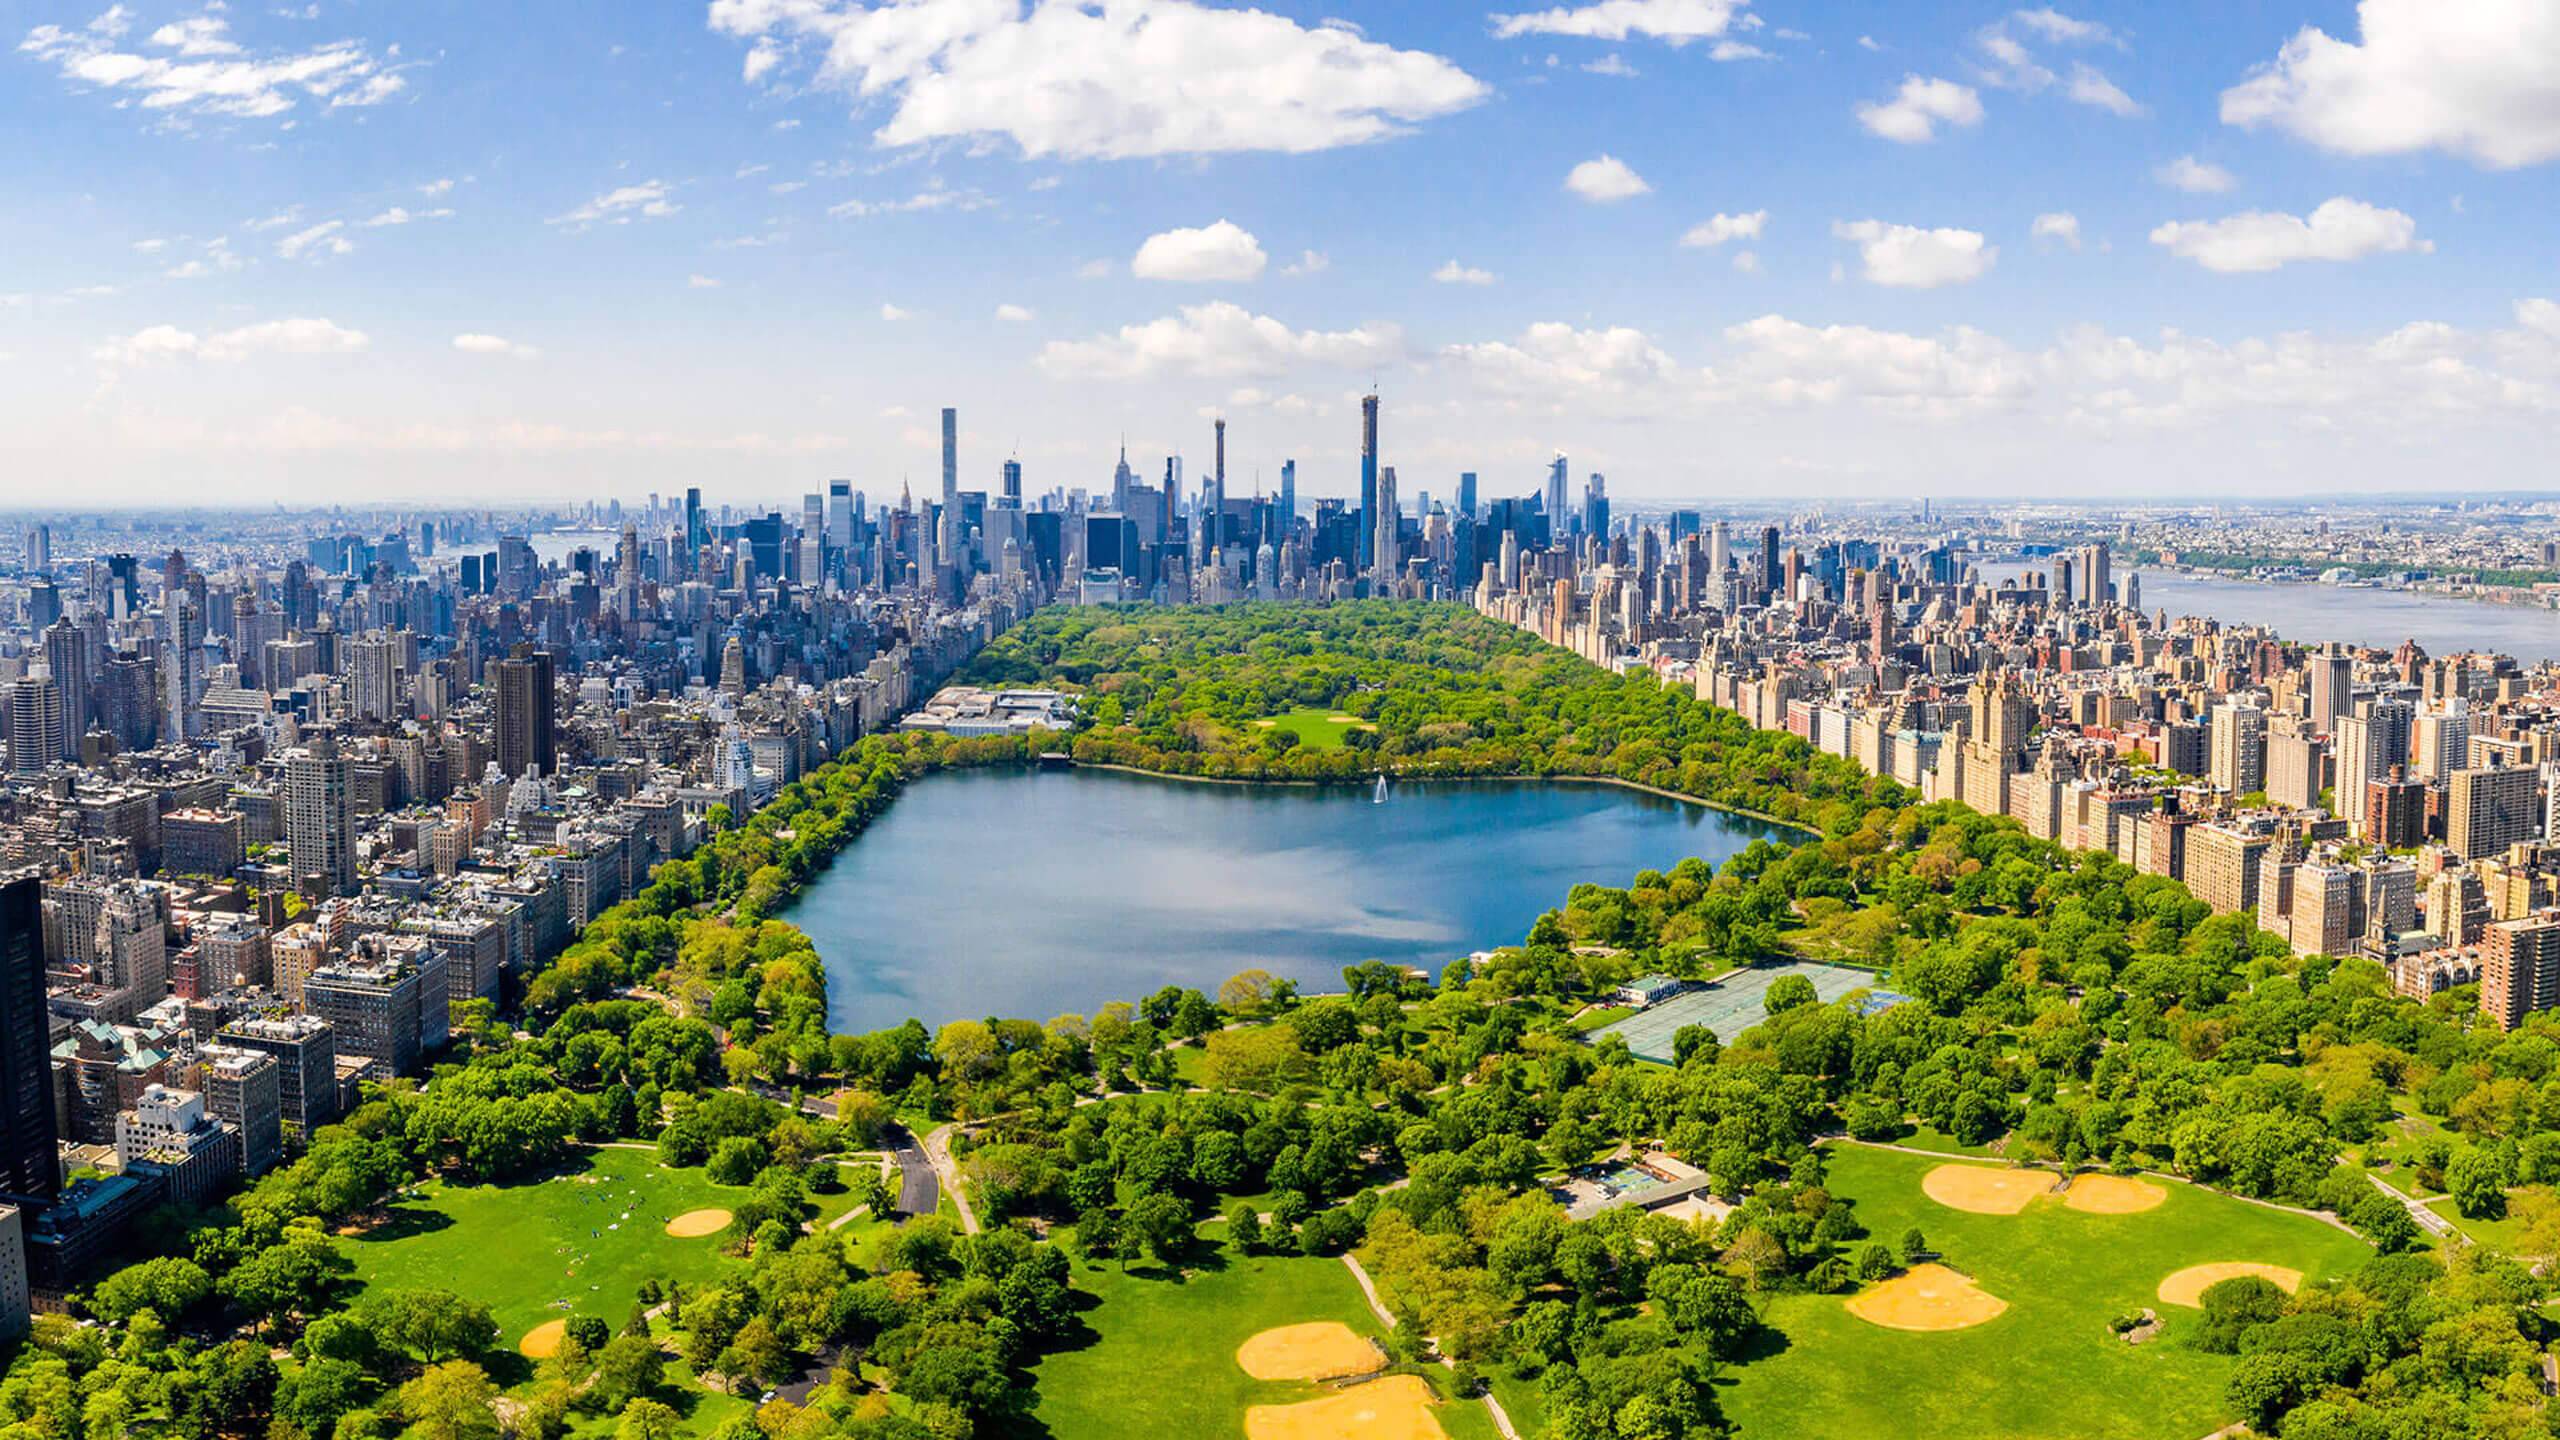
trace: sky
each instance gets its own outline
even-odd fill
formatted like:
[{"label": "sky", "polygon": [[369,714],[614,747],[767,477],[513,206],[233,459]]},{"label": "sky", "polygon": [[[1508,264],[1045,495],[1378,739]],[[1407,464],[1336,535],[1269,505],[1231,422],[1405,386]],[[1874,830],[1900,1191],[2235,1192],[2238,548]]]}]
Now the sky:
[{"label": "sky", "polygon": [[2400,0],[2017,5],[1778,0],[1597,0],[1515,12],[1442,2],[1248,8],[1183,0],[732,0],[517,6],[466,0],[15,2],[0,65],[0,451],[0,504],[35,507],[429,498],[469,504],[637,497],[699,483],[714,499],[783,502],[841,476],[875,496],[938,485],[938,408],[959,407],[963,486],[992,488],[1002,459],[1021,458],[1028,490],[1106,486],[1121,444],[1141,475],[1209,465],[1213,417],[1229,420],[1229,493],[1272,487],[1290,457],[1307,495],[1357,491],[1358,396],[1375,386],[1401,493],[1529,493],[1557,452],[1624,502],[1998,496],[2191,500],[2375,490],[2560,489],[2560,9],[2548,0]]}]

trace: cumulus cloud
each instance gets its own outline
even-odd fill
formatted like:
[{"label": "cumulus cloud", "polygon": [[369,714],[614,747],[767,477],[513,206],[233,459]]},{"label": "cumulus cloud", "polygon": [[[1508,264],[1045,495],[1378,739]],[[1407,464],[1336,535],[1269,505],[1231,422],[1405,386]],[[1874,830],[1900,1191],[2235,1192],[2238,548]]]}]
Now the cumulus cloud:
[{"label": "cumulus cloud", "polygon": [[1620,159],[1606,153],[1577,165],[1569,172],[1564,187],[1592,203],[1612,203],[1651,192],[1652,187]]},{"label": "cumulus cloud", "polygon": [[2417,238],[2415,221],[2407,214],[2342,196],[2325,201],[2306,218],[2280,212],[2245,212],[2213,221],[2180,221],[2161,224],[2151,232],[2150,240],[2178,256],[2219,272],[2262,272],[2303,260],[2346,261],[2384,252],[2431,251],[2434,243]]},{"label": "cumulus cloud", "polygon": [[2519,324],[2530,330],[2560,342],[2560,303],[2546,298],[2528,298],[2515,302],[2514,312]]},{"label": "cumulus cloud", "polygon": [[1951,228],[1926,229],[1871,220],[1833,223],[1833,236],[1859,244],[1864,278],[1875,284],[1903,288],[1932,288],[1970,282],[1991,269],[1999,253],[1980,232]]},{"label": "cumulus cloud", "polygon": [[2017,404],[2037,387],[2037,364],[1993,336],[1962,326],[1939,336],[1920,336],[1854,325],[1812,326],[1773,314],[1727,328],[1723,337],[1736,351],[1722,381],[1730,396],[1762,404],[1789,406],[1863,402],[1870,408],[1917,418],[1952,419]]},{"label": "cumulus cloud", "polygon": [[2220,96],[2223,122],[2244,127],[2271,126],[2333,152],[2371,156],[2440,148],[2491,168],[2511,168],[2560,159],[2560,8],[2543,0],[2360,0],[2358,41],[2344,41],[2308,25],[2287,42],[2275,59]]},{"label": "cumulus cloud", "polygon": [[627,224],[639,219],[668,217],[678,213],[682,207],[671,200],[672,188],[666,181],[654,180],[615,188],[562,215],[550,218],[546,223],[580,231],[598,224]]},{"label": "cumulus cloud", "polygon": [[537,348],[486,333],[465,333],[454,336],[451,343],[453,349],[469,354],[522,359],[536,358],[540,353]]},{"label": "cumulus cloud", "polygon": [[911,312],[885,301],[881,306],[879,312],[881,320],[885,322],[897,322],[910,318]]},{"label": "cumulus cloud", "polygon": [[2014,11],[2010,20],[2050,42],[2070,44],[2116,43],[2114,33],[2105,24],[2064,15],[2048,6],[2036,9]]},{"label": "cumulus cloud", "polygon": [[1747,213],[1729,214],[1719,213],[1686,231],[1678,242],[1685,248],[1712,248],[1737,239],[1757,241],[1762,238],[1769,213],[1763,209]]},{"label": "cumulus cloud", "polygon": [[1117,268],[1115,262],[1106,258],[1098,258],[1084,263],[1075,271],[1077,279],[1088,280],[1108,278],[1114,274]]},{"label": "cumulus cloud", "polygon": [[57,68],[63,79],[76,87],[109,94],[154,116],[264,118],[293,110],[306,101],[331,109],[377,105],[399,94],[406,82],[386,57],[377,57],[356,40],[337,41],[305,50],[254,54],[228,37],[228,23],[213,11],[161,26],[138,46],[119,48],[131,24],[119,5],[77,31],[50,24],[33,27],[17,48]]},{"label": "cumulus cloud", "polygon": [[263,354],[312,355],[353,353],[367,348],[370,340],[363,332],[340,326],[324,318],[298,317],[260,322],[204,336],[168,324],[156,325],[103,343],[92,352],[101,365],[112,371],[190,359],[229,364]]},{"label": "cumulus cloud", "polygon": [[2228,170],[2189,154],[2162,165],[2153,174],[2159,183],[2189,193],[2224,193],[2236,187],[2238,181]]},{"label": "cumulus cloud", "polygon": [[2090,65],[2075,62],[2064,90],[2066,98],[2078,103],[2106,110],[2120,116],[2132,116],[2142,113],[2141,105],[2103,74]]},{"label": "cumulus cloud", "polygon": [[1904,144],[1924,143],[1935,138],[1939,123],[1968,128],[1982,122],[1983,111],[1977,90],[1954,81],[1908,74],[1893,99],[1883,102],[1861,102],[1853,108],[1857,118],[1872,134]]},{"label": "cumulus cloud", "polygon": [[1284,267],[1282,274],[1290,276],[1310,275],[1326,271],[1330,266],[1329,255],[1309,249],[1303,250],[1298,260]]},{"label": "cumulus cloud", "polygon": [[1255,235],[1222,218],[1206,227],[1179,228],[1149,236],[1140,246],[1129,266],[1136,278],[1189,283],[1239,283],[1257,279],[1267,266],[1267,257]]},{"label": "cumulus cloud", "polygon": [[1527,35],[1556,35],[1617,41],[1633,38],[1656,38],[1677,47],[1701,39],[1713,39],[1729,33],[1748,0],[1600,0],[1592,4],[1559,7],[1534,13],[1493,15],[1495,38],[1506,39]]},{"label": "cumulus cloud", "polygon": [[2037,215],[2031,225],[2031,237],[2040,240],[2049,240],[2073,250],[2080,249],[2082,241],[2081,225],[2076,215],[2069,212],[2053,212]]},{"label": "cumulus cloud", "polygon": [[1035,311],[1014,303],[1001,303],[996,307],[995,314],[997,319],[1010,323],[1027,323],[1035,318]]},{"label": "cumulus cloud", "polygon": [[1492,272],[1483,269],[1463,266],[1456,259],[1452,258],[1433,271],[1430,277],[1434,282],[1483,286],[1492,284],[1496,278]]},{"label": "cumulus cloud", "polygon": [[1185,0],[1119,0],[1104,6],[1072,0],[971,0],[967,3],[864,5],[852,0],[713,0],[707,15],[712,31],[749,42],[750,81],[798,76],[889,112],[872,136],[882,146],[900,147],[947,139],[1003,138],[1031,157],[1112,158],[1261,151],[1305,153],[1378,140],[1481,102],[1490,88],[1442,56],[1373,42],[1346,24],[1307,26],[1264,10],[1215,8]]},{"label": "cumulus cloud", "polygon": [[1037,356],[1038,368],[1053,378],[1128,381],[1170,376],[1215,379],[1274,378],[1298,363],[1311,363],[1357,369],[1393,363],[1404,355],[1405,343],[1400,327],[1380,323],[1342,332],[1299,331],[1272,317],[1254,314],[1229,301],[1181,307],[1180,313],[1083,341],[1050,341]]},{"label": "cumulus cloud", "polygon": [[1625,414],[1672,404],[1693,390],[1700,376],[1685,370],[1644,331],[1628,327],[1582,329],[1560,321],[1533,324],[1514,340],[1452,345],[1441,351],[1441,360],[1480,389],[1511,403],[1550,412]]}]

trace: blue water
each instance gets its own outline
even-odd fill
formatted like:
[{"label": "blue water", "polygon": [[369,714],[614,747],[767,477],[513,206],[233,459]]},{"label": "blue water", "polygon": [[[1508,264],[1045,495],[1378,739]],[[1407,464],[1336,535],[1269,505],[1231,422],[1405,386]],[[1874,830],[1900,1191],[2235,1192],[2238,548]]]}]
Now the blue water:
[{"label": "blue water", "polygon": [[954,772],[920,779],[809,885],[787,917],[811,935],[827,965],[830,1025],[840,1032],[1003,1015],[1041,1020],[1141,997],[1171,982],[1211,991],[1235,972],[1260,967],[1312,990],[1339,990],[1344,967],[1375,959],[1438,970],[1471,951],[1516,942],[1579,881],[1625,885],[1643,868],[1667,869],[1692,854],[1716,864],[1764,836],[1786,843],[1799,835],[1763,822],[1614,787],[1540,782],[1402,783],[1379,805],[1368,787],[1224,786],[1083,770],[1066,772]]}]

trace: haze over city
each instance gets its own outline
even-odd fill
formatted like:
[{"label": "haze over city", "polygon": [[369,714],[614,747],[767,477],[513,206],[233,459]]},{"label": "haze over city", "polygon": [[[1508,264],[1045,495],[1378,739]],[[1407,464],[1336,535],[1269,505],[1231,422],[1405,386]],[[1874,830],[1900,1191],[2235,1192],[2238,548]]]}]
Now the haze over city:
[{"label": "haze over city", "polygon": [[779,0],[546,8],[493,23],[467,12],[324,0],[310,6],[22,5],[0,93],[0,123],[23,138],[0,163],[0,453],[16,500],[67,490],[100,505],[358,498],[575,499],[715,480],[724,492],[781,499],[839,475],[879,495],[937,468],[936,408],[958,405],[967,484],[1018,455],[1034,488],[1107,485],[1114,455],[1204,457],[1211,415],[1227,417],[1239,493],[1298,459],[1309,495],[1355,491],[1359,393],[1388,397],[1384,452],[1413,485],[1526,489],[1560,449],[1630,498],[2085,493],[2164,497],[2535,487],[2547,480],[2560,360],[2548,217],[2560,211],[2560,14],[2535,0],[2041,7],[1618,0],[1514,13],[1443,6],[976,5]]}]

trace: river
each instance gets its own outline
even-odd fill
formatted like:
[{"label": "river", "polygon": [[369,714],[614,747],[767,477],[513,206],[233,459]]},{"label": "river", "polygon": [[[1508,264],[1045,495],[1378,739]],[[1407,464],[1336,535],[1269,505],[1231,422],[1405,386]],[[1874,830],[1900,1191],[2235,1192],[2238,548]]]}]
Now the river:
[{"label": "river", "polygon": [[[2139,576],[2141,605],[2146,612],[2207,616],[2230,623],[2267,626],[2287,640],[2313,644],[2331,640],[2387,650],[2413,638],[2432,656],[2479,650],[2508,654],[2527,664],[2560,658],[2560,611],[2488,603],[2447,596],[2310,583],[2263,582],[2149,569],[2132,569]],[[2047,567],[2047,563],[2009,561],[1983,566],[1987,578]],[[2117,577],[2129,573],[2119,560]]]},{"label": "river", "polygon": [[1667,869],[1692,854],[1716,865],[1763,836],[1788,843],[1799,834],[1761,821],[1611,786],[1543,782],[1465,781],[1399,784],[1380,805],[1367,787],[1223,786],[1083,769],[1075,772],[954,771],[917,780],[815,879],[785,916],[811,936],[827,966],[830,1026],[839,1033],[997,1016],[1044,1020],[1180,984],[1211,992],[1235,972],[1261,967],[1313,991],[1340,989],[1342,968],[1375,958],[1437,971],[1470,951],[1519,942],[1540,912],[1562,905],[1573,883],[1627,884],[1640,869]]}]

